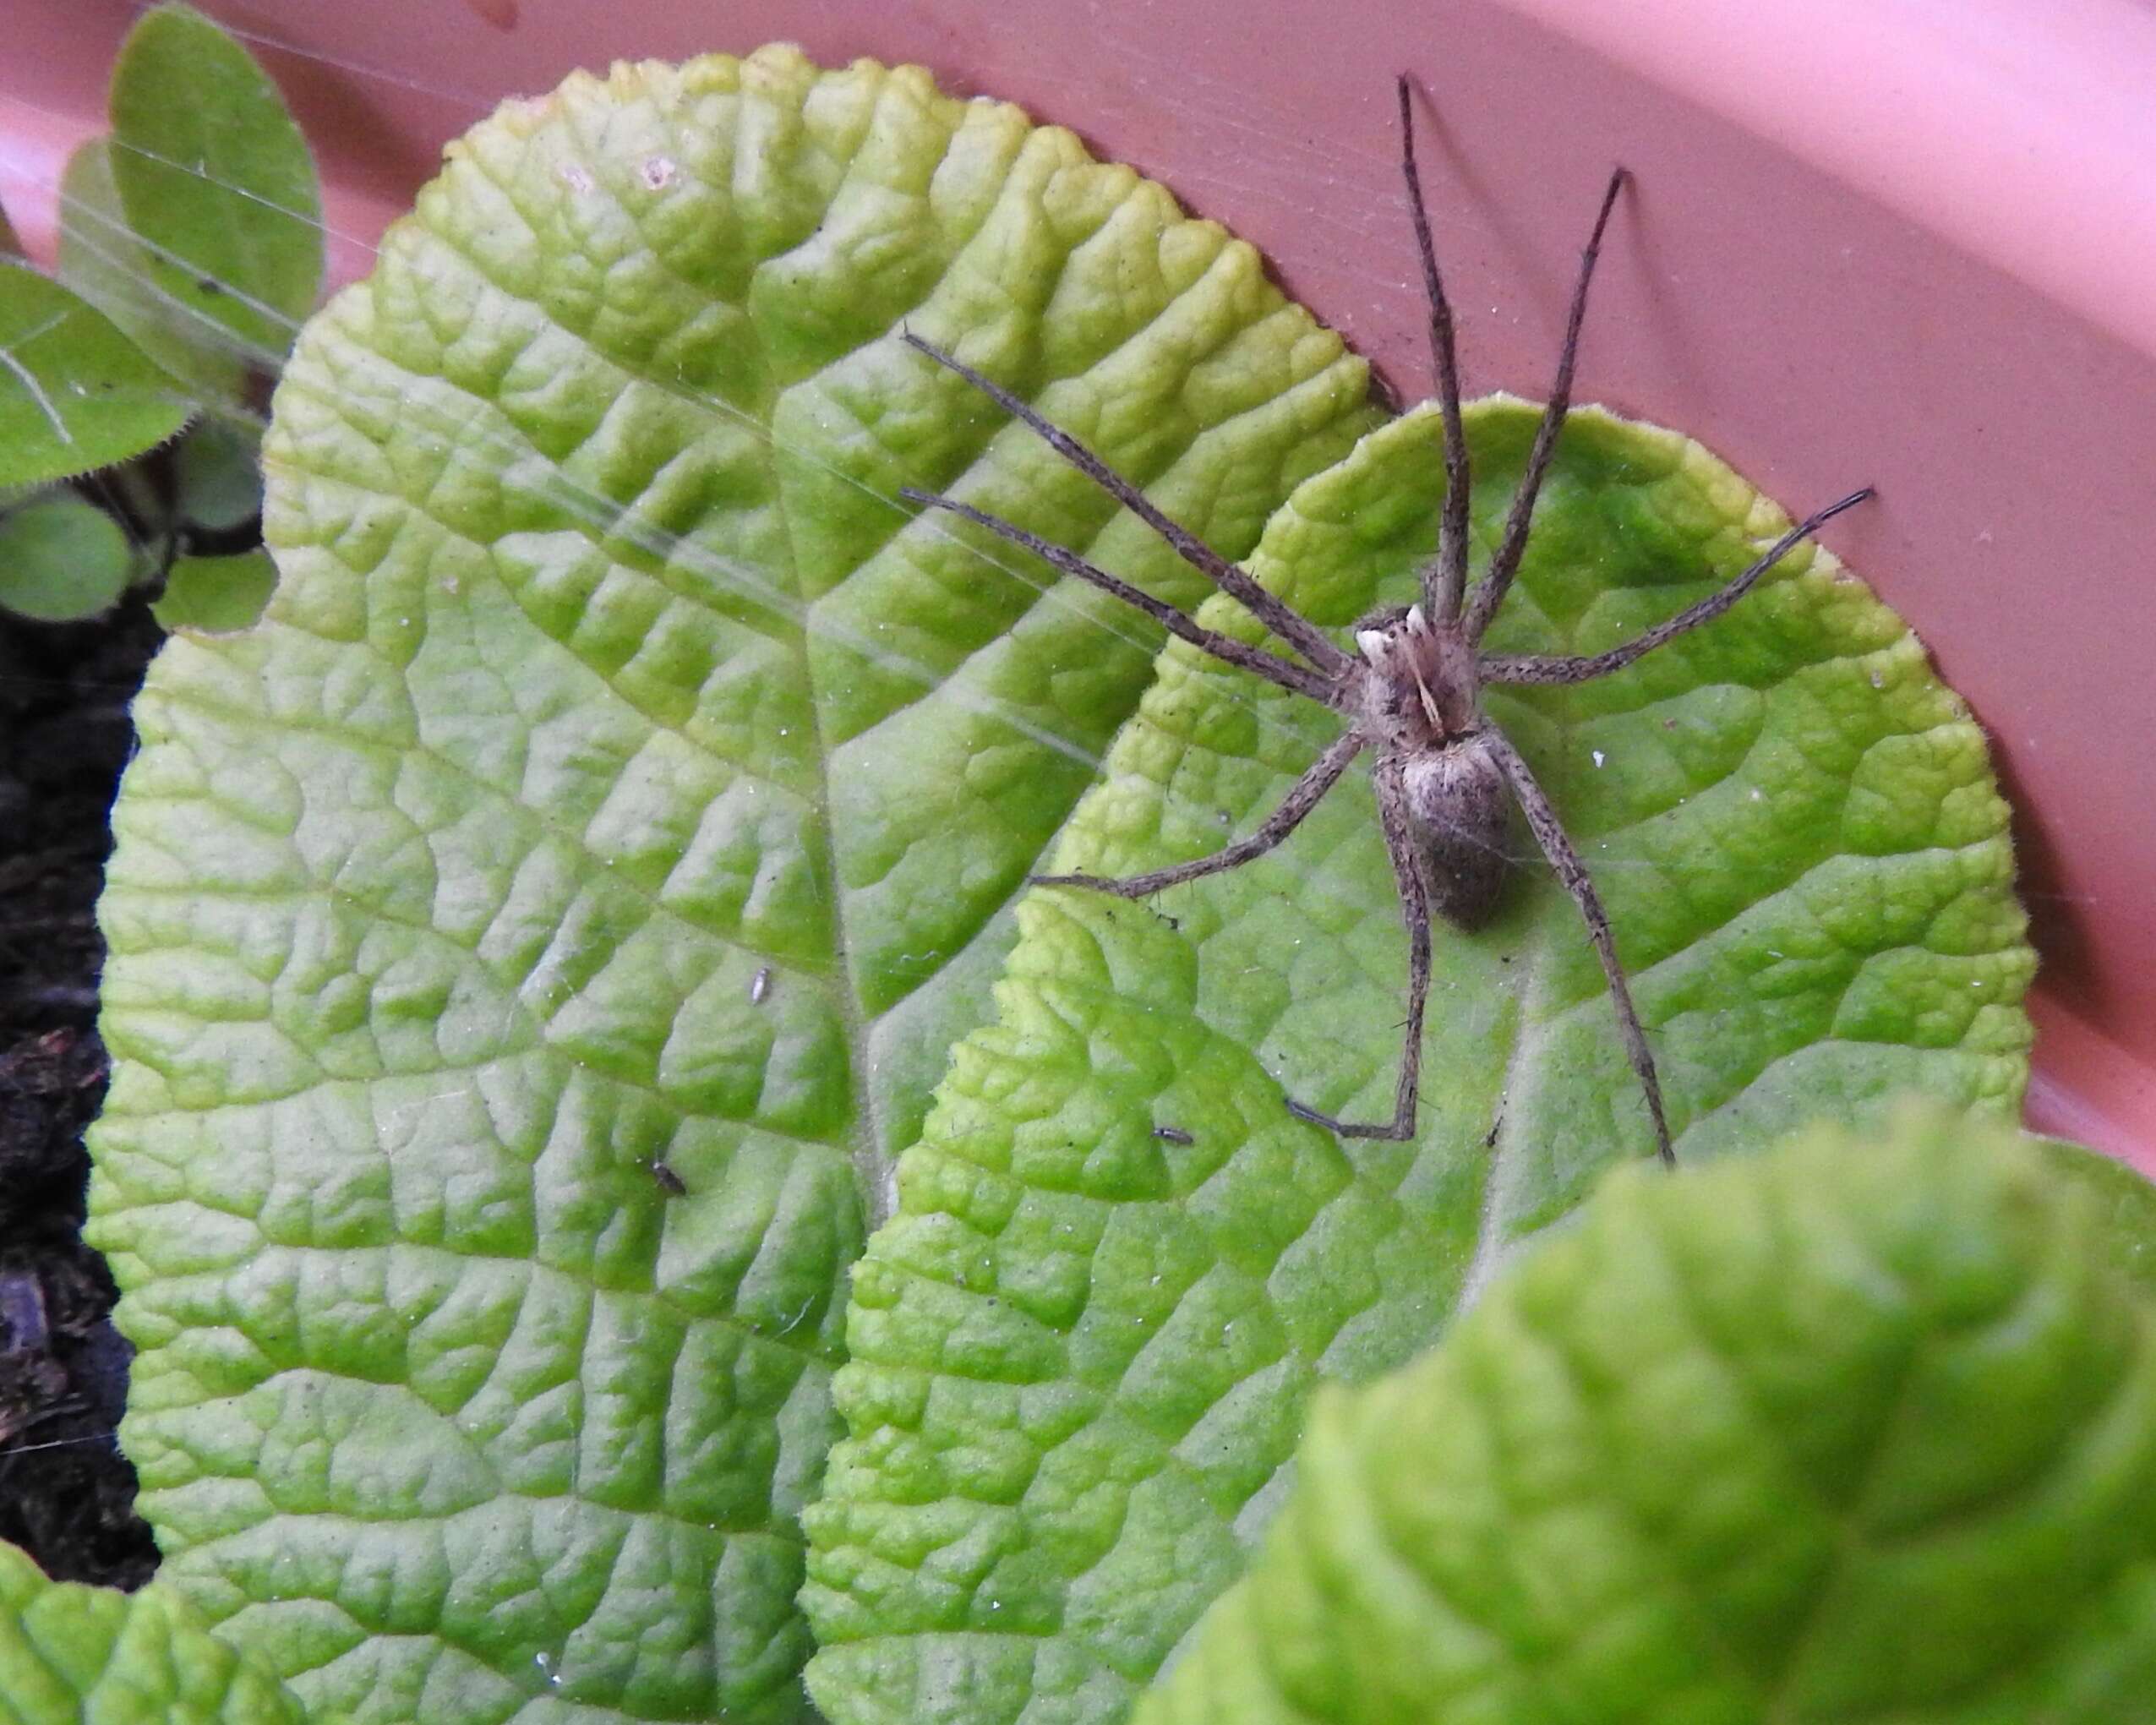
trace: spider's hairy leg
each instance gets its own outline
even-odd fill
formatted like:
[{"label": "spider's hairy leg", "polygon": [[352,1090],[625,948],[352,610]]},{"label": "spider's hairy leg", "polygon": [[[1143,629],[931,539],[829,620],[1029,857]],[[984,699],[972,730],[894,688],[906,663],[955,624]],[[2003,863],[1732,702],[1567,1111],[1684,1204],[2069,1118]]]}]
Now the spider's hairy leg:
[{"label": "spider's hairy leg", "polygon": [[925,508],[944,510],[974,523],[1037,555],[1062,572],[1083,580],[1159,620],[1173,634],[1225,663],[1249,671],[1290,691],[1302,694],[1323,703],[1329,701],[1332,685],[1315,672],[1199,625],[1182,610],[1100,569],[1068,550],[1002,518],[954,499],[903,487],[900,497]]},{"label": "spider's hairy leg", "polygon": [[1157,508],[1135,485],[1117,473],[1081,441],[1044,418],[1029,404],[946,352],[910,331],[900,331],[905,343],[963,379],[1034,431],[1059,455],[1147,524],[1185,560],[1236,599],[1318,669],[1336,678],[1345,674],[1356,662],[1313,625]]},{"label": "spider's hairy leg", "polygon": [[1405,1141],[1415,1136],[1423,1027],[1432,962],[1431,898],[1409,811],[1407,795],[1397,772],[1382,762],[1373,775],[1382,832],[1395,871],[1403,913],[1410,936],[1408,1010],[1394,1117],[1389,1122],[1344,1123],[1290,1097],[1286,1105],[1292,1115],[1343,1137]]},{"label": "spider's hairy leg", "polygon": [[1509,506],[1503,539],[1466,608],[1465,630],[1470,644],[1479,642],[1509,587],[1525,550],[1535,504],[1553,455],[1555,443],[1567,414],[1588,293],[1603,235],[1618,194],[1629,177],[1622,166],[1613,171],[1581,259],[1552,390],[1519,484]]},{"label": "spider's hairy leg", "polygon": [[1875,495],[1872,487],[1865,487],[1833,503],[1793,526],[1749,567],[1714,593],[1622,645],[1591,656],[1478,654],[1476,671],[1482,683],[1567,685],[1582,682],[1621,669],[1660,646],[1728,611],[1775,564],[1823,524]]},{"label": "spider's hairy leg", "polygon": [[1629,1061],[1643,1089],[1651,1118],[1658,1156],[1665,1165],[1674,1166],[1676,1161],[1655,1065],[1616,952],[1609,920],[1584,864],[1565,833],[1555,811],[1524,760],[1503,734],[1492,726],[1482,733],[1482,741],[1504,772],[1526,818],[1533,836],[1580,910],[1607,979]]},{"label": "spider's hairy leg", "polygon": [[1209,856],[1131,877],[1117,878],[1078,874],[1033,876],[1031,884],[1085,888],[1131,898],[1143,898],[1177,884],[1237,866],[1271,850],[1287,838],[1337,782],[1365,744],[1359,730],[1349,729],[1327,748],[1291,789],[1280,804],[1256,831]]},{"label": "spider's hairy leg", "polygon": [[1424,609],[1435,620],[1449,622],[1459,618],[1464,590],[1468,544],[1468,507],[1472,475],[1461,416],[1460,388],[1453,317],[1441,278],[1416,158],[1410,80],[1401,74],[1397,85],[1401,136],[1402,167],[1428,303],[1430,343],[1438,380],[1446,483],[1437,554],[1417,571]]}]

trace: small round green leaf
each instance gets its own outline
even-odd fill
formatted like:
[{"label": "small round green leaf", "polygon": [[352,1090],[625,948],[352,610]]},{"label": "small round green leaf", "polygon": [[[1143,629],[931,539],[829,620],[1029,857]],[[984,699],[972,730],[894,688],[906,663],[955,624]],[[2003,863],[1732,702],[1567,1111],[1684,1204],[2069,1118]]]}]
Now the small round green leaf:
[{"label": "small round green leaf", "polygon": [[111,516],[69,492],[41,496],[0,513],[0,607],[21,616],[46,622],[73,622],[100,614],[115,604],[124,592],[136,564],[133,549],[123,528]]},{"label": "small round green leaf", "polygon": [[208,532],[230,532],[259,517],[263,497],[259,431],[251,424],[214,416],[199,422],[173,450],[176,514],[179,522]]},{"label": "small round green leaf", "polygon": [[228,556],[183,556],[174,560],[164,592],[150,609],[160,625],[167,631],[212,635],[234,632],[251,627],[260,616],[276,587],[276,568],[267,551],[259,549]]},{"label": "small round green leaf", "polygon": [[144,243],[141,264],[160,292],[229,330],[261,364],[276,366],[320,290],[325,254],[319,188],[310,153],[276,86],[235,40],[191,7],[167,3],[147,13],[130,33],[115,63],[111,92],[110,170],[128,225]]},{"label": "small round green leaf", "polygon": [[79,475],[131,458],[168,439],[183,426],[191,410],[167,378],[108,319],[67,287],[20,264],[0,262],[0,485],[30,484]]},{"label": "small round green leaf", "polygon": [[1612,1176],[1570,1228],[1510,1266],[1434,1351],[1365,1389],[1320,1394],[1285,1504],[1252,1570],[1213,1607],[1172,1673],[1138,1711],[1138,1725],[1484,1725],[1484,1722],[1713,1722],[1713,1725],[2112,1725],[2148,1719],[2156,1688],[2156,1296],[2121,1268],[2110,1204],[2004,1127],[1914,1112],[1882,1137],[1817,1131],[1767,1155],[1673,1176],[1640,1168]]},{"label": "small round green leaf", "polygon": [[105,314],[179,384],[183,396],[199,406],[237,403],[244,390],[248,368],[241,342],[222,323],[166,291],[152,273],[142,243],[128,226],[112,178],[110,139],[87,139],[72,153],[63,175],[57,265],[60,278]]}]

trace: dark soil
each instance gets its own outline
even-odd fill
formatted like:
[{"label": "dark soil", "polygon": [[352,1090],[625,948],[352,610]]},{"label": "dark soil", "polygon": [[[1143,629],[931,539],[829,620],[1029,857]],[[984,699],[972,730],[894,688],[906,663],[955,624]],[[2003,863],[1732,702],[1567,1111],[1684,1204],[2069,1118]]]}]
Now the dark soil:
[{"label": "dark soil", "polygon": [[106,1093],[108,1064],[96,1030],[96,992],[104,953],[93,912],[110,846],[109,813],[119,772],[134,745],[128,709],[161,635],[139,597],[96,622],[64,625],[28,624],[0,612],[0,1537],[25,1549],[55,1578],[134,1587],[150,1578],[158,1558],[148,1526],[134,1514],[135,1475],[112,1437],[125,1395],[128,1348],[108,1322],[115,1287],[102,1260],[79,1239],[88,1166],[82,1135]]}]

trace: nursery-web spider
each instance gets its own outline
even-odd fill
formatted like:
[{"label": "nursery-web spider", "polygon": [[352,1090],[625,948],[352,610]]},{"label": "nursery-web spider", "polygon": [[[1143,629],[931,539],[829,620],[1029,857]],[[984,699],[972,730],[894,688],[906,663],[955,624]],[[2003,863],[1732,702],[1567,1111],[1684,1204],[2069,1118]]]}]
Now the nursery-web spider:
[{"label": "nursery-web spider", "polygon": [[1035,876],[1037,884],[1089,888],[1133,899],[1247,862],[1283,842],[1367,748],[1382,831],[1396,879],[1411,943],[1407,1019],[1393,1118],[1345,1124],[1290,1099],[1292,1113],[1346,1137],[1406,1140],[1415,1127],[1433,911],[1465,931],[1481,926],[1495,910],[1509,865],[1503,849],[1508,790],[1521,808],[1534,838],[1579,909],[1606,975],[1626,1051],[1645,1095],[1661,1160],[1675,1162],[1654,1062],[1617,956],[1608,919],[1585,865],[1526,761],[1482,709],[1482,685],[1575,685],[1611,673],[1728,610],[1783,555],[1825,522],[1873,494],[1864,488],[1801,521],[1722,588],[1624,644],[1592,655],[1504,655],[1482,651],[1479,643],[1513,581],[1527,541],[1531,516],[1569,404],[1582,318],[1600,243],[1626,172],[1613,172],[1580,262],[1553,384],[1494,555],[1471,593],[1466,587],[1470,474],[1451,312],[1441,281],[1414,154],[1409,83],[1398,81],[1404,173],[1429,306],[1430,336],[1438,386],[1446,482],[1437,552],[1418,569],[1419,604],[1380,609],[1354,627],[1357,657],[1165,516],[1078,440],[958,359],[909,332],[903,339],[1024,423],[1264,624],[1301,661],[1236,641],[1027,530],[949,498],[906,489],[907,499],[969,520],[1152,616],[1174,635],[1220,659],[1343,713],[1349,723],[1257,830],[1208,857],[1119,880],[1084,875]]}]

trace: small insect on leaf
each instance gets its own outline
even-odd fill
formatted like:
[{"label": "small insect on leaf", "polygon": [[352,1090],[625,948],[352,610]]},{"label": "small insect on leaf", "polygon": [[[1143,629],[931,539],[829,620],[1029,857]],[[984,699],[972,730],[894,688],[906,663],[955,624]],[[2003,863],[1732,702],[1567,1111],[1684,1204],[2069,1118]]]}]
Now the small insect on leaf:
[{"label": "small insect on leaf", "polygon": [[1194,1137],[1189,1133],[1176,1127],[1163,1125],[1154,1127],[1152,1135],[1155,1139],[1186,1147],[1195,1143]]},{"label": "small insect on leaf", "polygon": [[752,1005],[761,1005],[768,994],[772,974],[772,967],[766,965],[759,968],[753,975],[748,987],[748,1001]]},{"label": "small insect on leaf", "polygon": [[665,1160],[654,1159],[647,1165],[654,1182],[669,1197],[682,1197],[687,1194],[688,1188],[680,1175]]}]

